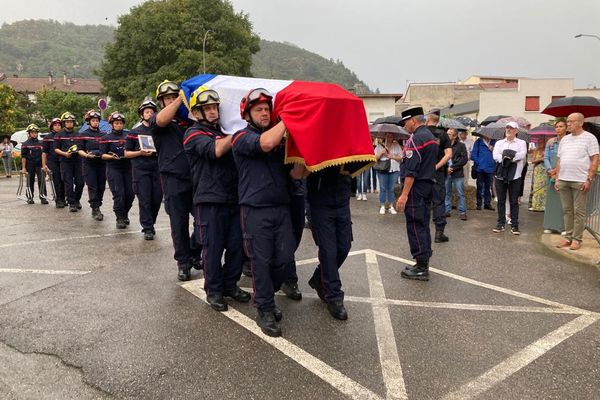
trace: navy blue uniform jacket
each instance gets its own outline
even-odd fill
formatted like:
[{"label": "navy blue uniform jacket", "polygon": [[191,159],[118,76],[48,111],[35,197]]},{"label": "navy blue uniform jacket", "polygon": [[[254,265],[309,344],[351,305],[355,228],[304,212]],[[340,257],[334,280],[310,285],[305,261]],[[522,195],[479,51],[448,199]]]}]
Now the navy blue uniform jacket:
[{"label": "navy blue uniform jacket", "polygon": [[103,136],[100,140],[100,154],[106,154],[113,153],[122,158],[107,161],[107,167],[111,168],[126,169],[130,167],[130,160],[124,158],[124,154],[126,138],[126,133],[123,131],[113,131]]},{"label": "navy blue uniform jacket", "polygon": [[38,138],[34,139],[30,138],[21,144],[21,156],[27,160],[27,164],[30,165],[41,166],[42,162],[42,157],[43,143]]},{"label": "navy blue uniform jacket", "polygon": [[[152,131],[150,127],[141,124],[129,132],[126,138],[126,145],[125,149],[128,151],[139,151],[140,149],[138,135],[151,135]],[[153,171],[158,169],[158,158],[155,152],[152,156],[140,156],[131,159],[132,166],[137,169],[149,171]]]},{"label": "navy blue uniform jacket", "polygon": [[404,158],[401,167],[401,175],[403,178],[412,177],[416,180],[424,180],[435,181],[435,165],[437,161],[438,151],[438,142],[429,129],[425,126],[419,126],[410,139],[406,141],[404,151]]},{"label": "navy blue uniform jacket", "polygon": [[177,175],[179,178],[190,179],[190,166],[183,147],[183,138],[185,131],[189,126],[187,122],[177,119],[170,122],[169,125],[163,128],[156,125],[156,113],[149,121],[154,142],[158,155],[159,172]]}]

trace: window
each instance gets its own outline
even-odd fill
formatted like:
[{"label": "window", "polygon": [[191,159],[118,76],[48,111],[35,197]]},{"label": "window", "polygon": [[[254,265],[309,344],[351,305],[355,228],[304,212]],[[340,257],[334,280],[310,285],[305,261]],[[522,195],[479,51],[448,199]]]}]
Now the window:
[{"label": "window", "polygon": [[553,103],[554,101],[565,97],[566,96],[553,96],[552,95],[551,100]]},{"label": "window", "polygon": [[525,103],[525,111],[539,111],[540,107],[540,100],[539,96],[526,96]]}]

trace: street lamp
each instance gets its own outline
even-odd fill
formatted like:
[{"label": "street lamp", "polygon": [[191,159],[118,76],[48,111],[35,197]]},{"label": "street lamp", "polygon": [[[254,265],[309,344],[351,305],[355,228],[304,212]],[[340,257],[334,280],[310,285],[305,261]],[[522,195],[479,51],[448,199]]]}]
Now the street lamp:
[{"label": "street lamp", "polygon": [[578,34],[574,36],[575,38],[586,37],[593,37],[599,40],[600,40],[600,36],[599,35],[591,34]]},{"label": "street lamp", "polygon": [[209,32],[213,32],[214,33],[211,29],[207,29],[209,30],[206,30],[205,34],[204,34],[202,51],[203,65],[203,73],[206,74],[205,52],[205,46],[207,38],[207,36]]}]

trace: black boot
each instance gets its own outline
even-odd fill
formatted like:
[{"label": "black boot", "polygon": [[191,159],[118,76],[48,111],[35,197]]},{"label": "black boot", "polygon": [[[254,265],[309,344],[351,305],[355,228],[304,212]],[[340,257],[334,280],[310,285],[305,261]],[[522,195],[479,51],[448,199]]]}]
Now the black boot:
[{"label": "black boot", "polygon": [[50,203],[46,200],[48,199],[42,198],[41,199],[41,204],[47,205],[48,204]]},{"label": "black boot", "polygon": [[273,311],[274,316],[276,321],[278,322],[282,320],[283,316],[281,309],[278,307],[276,305]]},{"label": "black boot", "polygon": [[70,204],[69,207],[69,211],[72,212],[77,212],[78,210],[75,204]]},{"label": "black boot", "polygon": [[93,208],[92,211],[92,216],[94,220],[98,221],[102,221],[103,219],[103,215],[100,210],[99,208]]},{"label": "black boot", "polygon": [[81,205],[80,201],[77,201],[75,204],[75,205],[77,209],[77,210],[81,210],[82,209],[82,205]]},{"label": "black boot", "polygon": [[227,311],[228,307],[228,305],[225,300],[222,294],[214,294],[212,295],[208,295],[207,297],[207,301],[210,306],[215,310],[220,312]]},{"label": "black boot", "polygon": [[152,231],[149,230],[144,232],[144,239],[148,241],[153,240],[154,240],[155,233]]},{"label": "black boot", "polygon": [[276,319],[273,311],[268,312],[264,312],[259,310],[256,319],[257,324],[261,329],[263,333],[269,336],[273,337],[277,337],[281,336],[282,332],[280,327]]},{"label": "black boot", "polygon": [[448,242],[449,240],[449,238],[445,235],[443,231],[438,231],[440,230],[436,231],[434,241],[436,243]]},{"label": "black boot", "polygon": [[126,225],[130,225],[130,221],[128,217],[126,217],[125,216],[124,221]]},{"label": "black boot", "polygon": [[199,256],[193,256],[190,261],[191,263],[192,268],[196,269],[197,270],[203,270],[203,260],[201,255]]},{"label": "black boot", "polygon": [[27,199],[27,204],[34,204],[34,200],[32,199]]},{"label": "black boot", "polygon": [[345,308],[343,302],[343,300],[337,300],[327,303],[327,308],[329,312],[335,319],[342,320],[347,320],[348,318],[347,310]]},{"label": "black boot", "polygon": [[64,201],[56,201],[56,203],[55,207],[59,209],[65,208],[65,206],[66,206]]},{"label": "black boot", "polygon": [[323,289],[321,283],[318,279],[312,278],[308,281],[309,286],[315,290],[322,301],[325,302],[325,299]]},{"label": "black boot", "polygon": [[287,297],[293,300],[298,301],[302,299],[302,293],[299,291],[297,283],[290,283],[284,282],[282,285],[281,290],[285,293],[286,297]]},{"label": "black boot", "polygon": [[122,219],[117,219],[116,224],[116,228],[119,229],[126,229],[127,226],[126,225],[125,221]]},{"label": "black boot", "polygon": [[417,260],[417,264],[415,266],[411,266],[407,267],[401,272],[401,276],[406,279],[411,279],[415,280],[428,281],[429,279],[428,265],[429,261],[427,260]]},{"label": "black boot", "polygon": [[191,276],[190,271],[190,266],[187,262],[183,264],[178,264],[178,279],[181,281],[186,281],[190,280]]},{"label": "black boot", "polygon": [[251,295],[237,286],[235,286],[235,287],[231,289],[227,289],[223,291],[223,296],[232,298],[238,302],[245,303],[249,302],[251,298]]}]

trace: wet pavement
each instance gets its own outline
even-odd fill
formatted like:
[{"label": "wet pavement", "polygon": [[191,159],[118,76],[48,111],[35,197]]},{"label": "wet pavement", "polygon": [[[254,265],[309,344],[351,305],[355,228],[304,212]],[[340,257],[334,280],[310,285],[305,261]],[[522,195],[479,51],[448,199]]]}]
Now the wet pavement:
[{"label": "wet pavement", "polygon": [[[201,273],[196,271],[191,282],[177,282],[166,213],[161,209],[155,241],[144,241],[137,218],[137,201],[130,216],[132,223],[126,231],[116,231],[109,190],[105,195],[104,222],[95,222],[86,203],[79,214],[15,200],[17,182],[0,179],[0,255],[0,399],[80,399],[139,398],[360,399],[562,399],[597,398],[600,388],[600,273],[595,267],[561,257],[540,243],[542,214],[522,212],[521,236],[491,233],[496,213],[470,210],[468,222],[451,217],[446,230],[451,242],[434,245],[431,281],[415,282],[400,279],[400,271],[410,260],[403,216],[379,215],[376,195],[371,194],[368,201],[352,201],[354,240],[352,252],[341,271],[349,317],[345,322],[332,319],[307,282],[316,264],[316,249],[307,229],[297,254],[299,283],[305,298],[297,303],[278,294],[277,301],[284,314],[282,338],[267,338],[256,328],[253,305],[231,303],[228,313],[216,313],[205,303]],[[252,281],[243,277],[239,285],[249,288]]]}]

